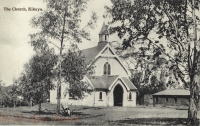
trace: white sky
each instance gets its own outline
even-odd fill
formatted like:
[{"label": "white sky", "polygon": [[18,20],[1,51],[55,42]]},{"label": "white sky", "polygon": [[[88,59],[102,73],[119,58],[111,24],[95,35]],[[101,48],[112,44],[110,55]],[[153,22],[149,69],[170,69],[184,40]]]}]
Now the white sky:
[{"label": "white sky", "polygon": [[[35,29],[33,29],[30,25],[30,19],[35,15],[39,14],[39,12],[29,11],[4,11],[4,7],[10,7],[8,8],[16,7],[21,8],[26,7],[24,8],[32,7],[45,9],[45,3],[41,0],[0,0],[0,80],[4,80],[2,81],[7,85],[8,85],[12,84],[13,80],[18,78],[23,69],[23,65],[30,59],[33,54],[33,50],[29,42],[29,36],[27,36],[31,33],[34,33]],[[110,6],[111,4],[110,0],[89,0],[87,11],[83,14],[83,21],[87,20],[91,16],[91,12],[94,11],[96,12],[99,18],[98,19],[97,25],[96,29],[92,30],[91,33],[91,41],[86,41],[86,39],[83,43],[79,44],[80,49],[88,48],[94,46],[96,46],[98,42],[98,34],[105,19],[103,19],[103,15],[105,11],[104,8],[105,4]],[[110,37],[110,40],[114,41],[118,41],[120,39],[115,35],[114,35]]]},{"label": "white sky", "polygon": [[[45,9],[45,3],[41,0],[0,0],[0,80],[4,80],[2,81],[7,85],[8,85],[12,84],[13,80],[18,78],[23,69],[23,64],[24,64],[30,59],[33,54],[33,51],[29,41],[30,40],[28,35],[31,33],[34,33],[35,29],[33,29],[30,25],[30,19],[35,15],[39,14],[39,12],[29,11],[4,11],[4,7],[10,7],[8,8],[16,7],[21,8],[25,7],[26,8],[30,7],[41,8]],[[111,5],[110,0],[90,0],[88,4],[88,8],[84,15],[83,14],[84,19],[90,16],[92,11],[95,11],[99,17],[96,29],[91,32],[91,40],[90,42],[86,41],[79,45],[81,49],[96,46],[98,42],[98,34],[100,30],[104,20],[102,16],[103,16],[104,12],[104,5]]]}]

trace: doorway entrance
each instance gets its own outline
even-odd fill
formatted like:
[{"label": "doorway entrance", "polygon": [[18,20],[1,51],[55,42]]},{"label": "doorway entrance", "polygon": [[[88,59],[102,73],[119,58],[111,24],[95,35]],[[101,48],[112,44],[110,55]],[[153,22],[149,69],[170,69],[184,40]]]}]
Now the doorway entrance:
[{"label": "doorway entrance", "polygon": [[114,106],[123,106],[123,88],[119,85],[117,85],[114,90],[113,94],[114,100]]}]

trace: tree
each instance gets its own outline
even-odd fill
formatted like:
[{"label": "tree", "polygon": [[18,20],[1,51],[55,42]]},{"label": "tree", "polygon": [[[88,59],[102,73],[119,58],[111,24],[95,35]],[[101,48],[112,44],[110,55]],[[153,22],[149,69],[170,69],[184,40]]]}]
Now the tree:
[{"label": "tree", "polygon": [[1,89],[1,103],[3,106],[16,107],[17,99],[17,97],[19,93],[18,86],[14,83],[15,84],[5,87],[2,86]]},{"label": "tree", "polygon": [[45,51],[44,51],[32,57],[28,64],[25,64],[25,70],[21,77],[20,78],[20,85],[23,89],[23,93],[24,97],[28,99],[30,102],[30,99],[34,103],[38,104],[38,110],[40,113],[41,109],[41,103],[45,101],[49,98],[49,91],[54,88],[53,83],[54,76],[52,72],[55,65],[57,61],[57,56],[54,54],[49,50]]},{"label": "tree", "polygon": [[31,66],[31,59],[28,63],[24,64],[24,68],[23,72],[22,72],[20,77],[18,78],[20,87],[21,89],[22,94],[25,100],[27,100],[29,102],[29,106],[32,106],[32,93],[29,91],[32,91],[31,86],[32,69]]},{"label": "tree", "polygon": [[7,101],[11,100],[7,97],[5,96],[8,96],[7,89],[7,87],[5,87],[5,82],[4,84],[2,80],[0,80],[0,91],[1,97],[0,95],[1,99],[1,105],[3,108],[6,104],[7,107],[8,103],[7,105],[8,102]]},{"label": "tree", "polygon": [[64,59],[62,63],[62,77],[63,77],[65,82],[69,84],[69,86],[68,93],[74,98],[80,98],[80,99],[84,97],[84,93],[87,92],[87,84],[86,84],[82,81],[84,76],[88,71],[92,69],[90,66],[89,68],[85,62],[85,58],[81,51],[79,49],[78,51],[77,45],[72,45],[72,46],[68,51],[68,52],[64,54],[63,59]]},{"label": "tree", "polygon": [[[140,71],[133,73],[132,83],[133,82],[137,88],[138,89],[137,100],[138,103],[141,104],[144,102],[142,101],[145,94],[153,94],[158,92],[161,91],[165,90],[166,88],[165,82],[163,82],[163,80],[158,79],[158,77],[152,74],[148,75],[150,76],[145,75]],[[144,71],[148,71],[149,74],[149,71],[147,70]],[[144,79],[143,77],[144,75]]]},{"label": "tree", "polygon": [[3,90],[3,85],[4,85],[1,79],[0,81],[0,88],[1,100],[1,105],[3,105],[3,92],[2,94]]},{"label": "tree", "polygon": [[[114,47],[117,49],[117,53],[125,62],[129,70],[130,68],[131,72],[131,79],[133,83],[137,88],[138,89],[137,96],[137,103],[142,104],[143,104],[143,99],[145,94],[152,94],[166,89],[166,87],[172,87],[172,85],[171,83],[167,83],[168,78],[170,78],[169,74],[169,70],[167,70],[168,66],[168,61],[163,57],[159,57],[155,59],[154,55],[148,54],[144,54],[144,53],[135,51],[135,47],[124,50],[123,48],[120,48],[120,44],[118,47]],[[144,48],[139,48],[139,51],[140,51]]]},{"label": "tree", "polygon": [[42,13],[39,17],[33,17],[31,24],[35,27],[40,29],[40,32],[33,34],[29,35],[31,36],[31,43],[36,50],[47,45],[53,45],[59,52],[59,58],[57,67],[59,68],[58,76],[57,89],[57,114],[59,114],[60,108],[61,88],[62,72],[62,68],[63,54],[63,50],[66,46],[67,44],[74,43],[78,43],[82,42],[82,38],[88,39],[89,41],[89,33],[88,28],[94,28],[94,24],[96,23],[96,18],[97,18],[95,13],[92,14],[91,20],[82,28],[81,27],[81,21],[82,23],[81,15],[86,9],[87,1],[89,0],[63,0],[59,1],[51,0],[46,0],[47,6],[47,10]]},{"label": "tree", "polygon": [[11,100],[12,98],[14,109],[16,107],[17,99],[17,95],[18,97],[19,92],[17,84],[17,82],[18,81],[14,80],[13,84],[8,92],[11,97]]},{"label": "tree", "polygon": [[165,56],[169,62],[169,69],[174,75],[177,80],[181,80],[185,87],[190,89],[190,100],[188,112],[188,119],[187,121],[189,125],[197,125],[197,112],[199,96],[199,60],[200,55],[198,42],[197,37],[197,27],[199,27],[199,15],[194,14],[199,10],[200,0],[127,0],[123,1],[117,0],[111,0],[114,6],[110,7],[106,7],[108,12],[112,18],[111,24],[119,23],[118,25],[110,29],[110,32],[113,33],[117,32],[120,38],[127,36],[127,39],[123,41],[123,49],[126,49],[130,47],[142,47],[142,50],[137,51],[143,54],[150,53],[153,55],[154,59],[156,59],[161,56]]}]

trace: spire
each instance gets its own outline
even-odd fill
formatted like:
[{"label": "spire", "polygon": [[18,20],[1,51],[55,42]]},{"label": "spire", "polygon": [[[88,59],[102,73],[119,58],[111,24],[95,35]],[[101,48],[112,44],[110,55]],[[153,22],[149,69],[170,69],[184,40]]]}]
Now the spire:
[{"label": "spire", "polygon": [[99,35],[108,35],[109,34],[108,29],[108,25],[105,25],[105,21],[102,26],[101,31],[100,30]]},{"label": "spire", "polygon": [[102,26],[101,31],[99,33],[99,42],[106,41],[107,42],[109,38],[108,24],[107,26],[105,23],[105,21]]}]

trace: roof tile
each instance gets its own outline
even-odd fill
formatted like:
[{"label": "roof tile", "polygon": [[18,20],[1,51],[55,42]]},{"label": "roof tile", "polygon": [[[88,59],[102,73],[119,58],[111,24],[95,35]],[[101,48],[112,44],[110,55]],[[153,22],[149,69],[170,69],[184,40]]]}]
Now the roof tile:
[{"label": "roof tile", "polygon": [[137,89],[133,83],[126,77],[122,77],[122,79],[127,85],[130,89],[131,90],[137,90]]},{"label": "roof tile", "polygon": [[[108,90],[108,89],[118,77],[118,75],[110,76],[91,76],[87,75],[87,77],[90,81],[96,90],[97,89],[104,89]],[[130,90],[137,90],[137,89],[130,80],[126,77],[125,77],[120,78],[124,81]]]},{"label": "roof tile", "polygon": [[93,84],[94,88],[99,89],[108,89],[113,82],[115,81],[118,76],[119,75],[111,76],[89,76],[87,75],[88,78],[92,84]]},{"label": "roof tile", "polygon": [[154,94],[152,95],[157,96],[162,95],[162,96],[167,95],[171,96],[169,95],[173,96],[171,95],[184,96],[189,96],[190,95],[190,91],[189,90],[181,89],[166,89],[168,90],[161,91]]},{"label": "roof tile", "polygon": [[85,60],[86,64],[88,64],[95,59],[95,58],[99,53],[108,43],[109,42],[99,42],[98,46],[97,46],[90,48],[82,50],[81,51],[84,56],[85,56]]}]

